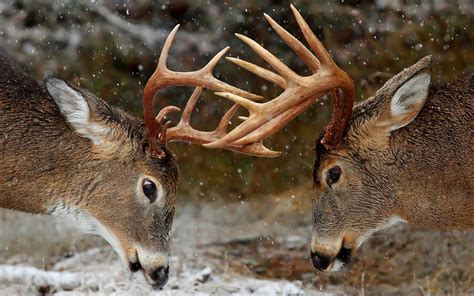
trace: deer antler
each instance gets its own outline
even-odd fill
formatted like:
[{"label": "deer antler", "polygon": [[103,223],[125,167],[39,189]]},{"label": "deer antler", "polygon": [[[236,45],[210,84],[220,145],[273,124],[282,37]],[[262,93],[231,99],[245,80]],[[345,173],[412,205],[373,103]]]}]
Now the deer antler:
[{"label": "deer antler", "polygon": [[332,94],[334,110],[331,120],[327,127],[322,143],[327,147],[336,147],[342,138],[352,111],[355,93],[354,84],[350,77],[338,67],[304,20],[295,7],[291,4],[291,9],[304,36],[313,51],[314,55],[298,40],[284,29],[269,16],[264,14],[266,19],[277,33],[307,65],[314,74],[307,76],[301,76],[297,74],[264,48],[248,37],[239,34],[235,35],[249,46],[262,58],[274,68],[277,73],[272,72],[251,63],[235,58],[226,58],[232,62],[261,77],[285,89],[279,96],[272,100],[264,103],[253,102],[241,96],[226,92],[216,93],[246,108],[250,113],[247,119],[225,136],[204,146],[214,148],[222,147],[230,143],[241,145],[260,141],[276,132],[318,100],[330,90]]},{"label": "deer antler", "polygon": [[[290,6],[302,31],[315,55],[265,13],[266,18],[272,27],[309,67],[314,74],[304,77],[297,74],[264,48],[248,37],[236,33],[238,38],[248,45],[278,72],[278,74],[248,62],[235,58],[227,58],[232,62],[253,73],[285,89],[279,96],[269,102],[259,103],[253,101],[262,97],[229,85],[215,78],[212,73],[213,68],[228,49],[228,47],[219,52],[203,69],[190,72],[173,72],[166,67],[166,61],[171,44],[179,25],[174,28],[164,44],[156,71],[148,81],[144,91],[144,114],[148,140],[148,152],[150,156],[162,158],[164,153],[161,147],[170,141],[182,141],[200,144],[210,148],[222,148],[256,156],[272,157],[279,156],[281,153],[267,149],[261,141],[272,135],[330,91],[333,98],[334,112],[322,142],[326,147],[335,147],[341,140],[352,110],[355,90],[353,83],[349,76],[337,66],[293,5]],[[216,91],[215,94],[237,103],[225,113],[216,129],[210,132],[198,131],[190,126],[191,114],[204,87]],[[156,92],[167,86],[197,86],[187,103],[178,126],[168,128],[168,124],[163,124],[163,119],[167,113],[181,111],[177,106],[167,106],[154,118],[153,102]],[[228,133],[226,131],[229,121],[241,105],[249,111],[249,117],[240,117],[245,121]]]},{"label": "deer antler", "polygon": [[[190,119],[192,111],[196,104],[203,87],[218,91],[227,92],[251,99],[257,100],[262,98],[262,97],[229,85],[219,80],[213,76],[212,72],[215,66],[223,55],[225,54],[229,47],[224,48],[211,59],[206,66],[199,70],[190,72],[177,72],[169,70],[166,65],[166,62],[171,45],[179,26],[178,24],[171,32],[166,40],[162,50],[156,70],[146,84],[144,92],[144,111],[145,125],[147,130],[148,148],[148,154],[152,157],[156,157],[160,158],[164,157],[164,153],[161,147],[168,142],[175,141],[182,141],[200,144],[213,142],[224,136],[230,119],[240,107],[236,104],[230,108],[222,118],[220,123],[215,130],[211,132],[199,131],[190,127]],[[186,105],[181,120],[177,126],[169,128],[167,124],[163,124],[163,119],[168,113],[180,111],[179,107],[173,106],[164,107],[155,119],[153,108],[154,96],[161,89],[169,86],[196,86],[196,88]],[[275,157],[281,153],[265,148],[261,142],[262,141],[244,145],[231,144],[223,145],[223,148],[247,154],[258,156]]]}]

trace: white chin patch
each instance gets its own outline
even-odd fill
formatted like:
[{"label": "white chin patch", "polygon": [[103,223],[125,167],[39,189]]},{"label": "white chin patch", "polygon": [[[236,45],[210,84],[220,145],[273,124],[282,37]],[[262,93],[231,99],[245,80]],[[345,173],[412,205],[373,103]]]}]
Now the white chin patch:
[{"label": "white chin patch", "polygon": [[337,272],[342,270],[345,265],[346,264],[338,259],[337,259],[335,260],[334,260],[330,267],[327,270],[327,272]]},{"label": "white chin patch", "polygon": [[376,226],[375,228],[368,231],[364,234],[359,237],[356,242],[356,248],[359,248],[362,243],[366,241],[372,234],[378,231],[391,227],[400,223],[407,223],[407,221],[397,216],[393,216]]},{"label": "white chin patch", "polygon": [[124,253],[121,247],[119,242],[114,234],[110,231],[94,217],[82,210],[73,207],[68,205],[63,202],[59,202],[48,208],[48,213],[52,216],[70,225],[75,228],[84,233],[99,235],[107,241],[111,245],[114,250],[121,258],[125,258]]}]

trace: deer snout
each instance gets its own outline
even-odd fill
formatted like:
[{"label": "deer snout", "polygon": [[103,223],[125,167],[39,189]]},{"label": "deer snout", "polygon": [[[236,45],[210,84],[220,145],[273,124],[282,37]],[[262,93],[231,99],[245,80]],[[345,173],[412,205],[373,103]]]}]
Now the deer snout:
[{"label": "deer snout", "polygon": [[150,279],[152,283],[152,287],[155,289],[160,289],[167,283],[169,276],[169,266],[161,266],[156,269],[151,271],[149,275],[148,273],[147,275]]},{"label": "deer snout", "polygon": [[311,254],[310,254],[313,265],[318,271],[325,272],[332,272],[339,271],[347,265],[350,261],[352,253],[352,248],[347,247],[343,245],[343,239],[329,240],[324,240],[313,237],[311,245]]},{"label": "deer snout", "polygon": [[316,252],[311,251],[311,258],[313,265],[316,269],[320,271],[324,271],[328,269],[328,268],[332,262],[332,258],[329,257],[323,254],[315,253]]},{"label": "deer snout", "polygon": [[136,252],[138,261],[137,262],[137,266],[140,266],[140,268],[132,271],[136,271],[141,270],[143,271],[146,279],[151,285],[155,289],[160,289],[167,283],[169,275],[169,266],[168,259],[167,255],[161,252],[154,252],[148,251],[142,248],[137,248]]}]

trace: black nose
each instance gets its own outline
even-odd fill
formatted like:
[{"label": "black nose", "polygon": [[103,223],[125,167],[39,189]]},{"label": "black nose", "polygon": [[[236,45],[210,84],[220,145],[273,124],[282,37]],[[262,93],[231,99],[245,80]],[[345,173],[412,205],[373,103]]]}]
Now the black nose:
[{"label": "black nose", "polygon": [[160,267],[155,270],[149,274],[150,279],[154,282],[153,283],[152,285],[154,289],[160,289],[167,283],[168,279],[169,271],[169,267],[167,266],[165,267]]},{"label": "black nose", "polygon": [[311,257],[313,265],[316,269],[320,271],[324,271],[328,268],[331,263],[331,258],[326,256],[311,252]]}]

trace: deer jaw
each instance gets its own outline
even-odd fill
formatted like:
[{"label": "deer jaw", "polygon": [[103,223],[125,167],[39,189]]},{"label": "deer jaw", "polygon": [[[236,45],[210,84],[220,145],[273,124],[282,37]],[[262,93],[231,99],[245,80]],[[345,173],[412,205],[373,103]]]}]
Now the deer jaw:
[{"label": "deer jaw", "polygon": [[48,214],[54,217],[84,233],[98,235],[105,239],[119,256],[125,261],[125,251],[122,246],[122,245],[114,234],[94,217],[83,210],[69,205],[61,201],[49,207],[47,214]]},{"label": "deer jaw", "polygon": [[406,69],[387,82],[372,98],[360,103],[355,107],[342,145],[336,149],[327,149],[318,140],[316,152],[317,156],[313,173],[314,198],[313,203],[313,228],[311,248],[314,267],[322,271],[335,271],[347,264],[358,247],[375,232],[402,222],[429,228],[444,229],[461,228],[474,229],[474,201],[472,197],[473,183],[472,147],[473,113],[473,89],[463,87],[472,83],[472,76],[444,86],[430,88],[430,58],[424,58],[410,68]]}]

